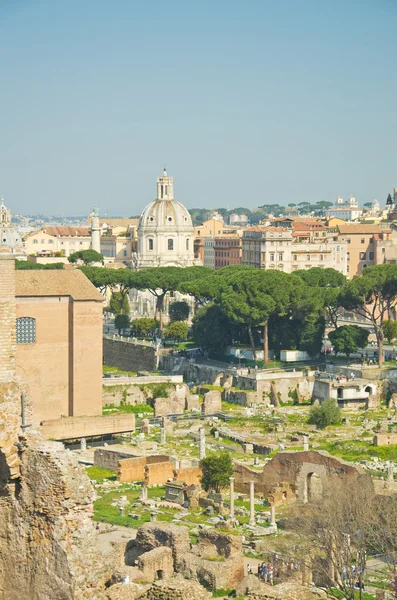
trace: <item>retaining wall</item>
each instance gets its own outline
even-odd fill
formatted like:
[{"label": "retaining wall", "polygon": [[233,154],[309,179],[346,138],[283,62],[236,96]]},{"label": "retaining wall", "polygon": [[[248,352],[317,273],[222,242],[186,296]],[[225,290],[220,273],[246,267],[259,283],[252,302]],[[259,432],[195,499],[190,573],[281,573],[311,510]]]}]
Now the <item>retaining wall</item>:
[{"label": "retaining wall", "polygon": [[157,370],[157,355],[155,347],[126,341],[127,340],[114,339],[107,337],[103,337],[103,360],[106,365],[117,368],[121,370],[134,372],[143,371],[147,371],[151,372]]},{"label": "retaining wall", "polygon": [[60,440],[84,437],[89,437],[114,433],[119,433],[135,431],[135,414],[116,414],[104,416],[100,415],[94,416],[65,417],[41,422],[41,428],[43,436],[48,439]]}]

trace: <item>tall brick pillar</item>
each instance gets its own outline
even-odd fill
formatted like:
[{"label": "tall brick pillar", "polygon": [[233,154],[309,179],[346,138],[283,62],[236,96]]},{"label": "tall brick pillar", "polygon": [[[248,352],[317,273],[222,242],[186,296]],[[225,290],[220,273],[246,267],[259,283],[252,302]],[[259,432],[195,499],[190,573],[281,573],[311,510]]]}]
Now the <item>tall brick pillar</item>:
[{"label": "tall brick pillar", "polygon": [[14,376],[15,372],[16,341],[15,337],[16,317],[15,284],[15,258],[12,254],[0,252],[0,382],[9,381]]}]

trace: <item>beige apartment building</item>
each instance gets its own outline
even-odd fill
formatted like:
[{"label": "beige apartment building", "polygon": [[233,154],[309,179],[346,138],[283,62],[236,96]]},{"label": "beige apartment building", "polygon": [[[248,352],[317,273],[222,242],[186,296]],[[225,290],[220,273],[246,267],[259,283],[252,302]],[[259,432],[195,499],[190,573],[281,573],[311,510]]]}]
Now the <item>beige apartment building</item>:
[{"label": "beige apartment building", "polygon": [[39,254],[43,255],[47,254],[60,253],[67,257],[71,254],[77,251],[86,250],[91,248],[91,230],[87,227],[77,227],[61,226],[59,227],[44,227],[27,235],[25,244],[27,255]]},{"label": "beige apartment building", "polygon": [[14,281],[10,288],[15,290],[14,305],[16,309],[16,373],[26,382],[28,389],[28,398],[32,405],[34,423],[66,416],[98,415],[102,414],[102,313],[103,297],[80,270],[14,271],[14,261],[3,260],[0,264]]},{"label": "beige apartment building", "polygon": [[303,238],[299,242],[292,229],[277,227],[253,227],[244,231],[242,239],[242,264],[261,269],[274,269],[289,273],[302,269],[308,269],[314,267],[333,268],[344,274],[347,274],[347,260],[346,253],[347,244],[324,237],[322,229],[313,232],[313,237]]},{"label": "beige apartment building", "polygon": [[379,225],[371,224],[351,224],[347,223],[337,225],[337,233],[333,232],[333,238],[335,242],[342,244],[346,244],[347,250],[346,256],[347,268],[347,277],[352,278],[356,275],[361,275],[364,269],[369,266],[391,262],[397,259],[397,246],[392,238],[392,231],[389,229],[382,229]]}]

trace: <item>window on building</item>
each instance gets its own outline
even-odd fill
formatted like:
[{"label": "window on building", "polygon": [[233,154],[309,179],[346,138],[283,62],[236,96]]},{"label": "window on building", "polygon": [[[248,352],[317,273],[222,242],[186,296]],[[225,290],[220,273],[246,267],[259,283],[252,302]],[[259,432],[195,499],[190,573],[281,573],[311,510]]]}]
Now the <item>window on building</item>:
[{"label": "window on building", "polygon": [[283,260],[283,253],[279,253],[278,257],[280,262],[281,261]]},{"label": "window on building", "polygon": [[298,260],[298,256],[297,255],[293,255],[293,260],[296,261]]},{"label": "window on building", "polygon": [[274,262],[273,261],[275,260],[275,256],[274,253],[270,253],[270,261]]},{"label": "window on building", "polygon": [[307,261],[310,261],[310,254],[308,254],[307,257]]},{"label": "window on building", "polygon": [[153,239],[150,239],[149,237],[148,242],[148,250],[151,251],[153,250]]},{"label": "window on building", "polygon": [[45,240],[43,238],[41,241],[41,244],[45,244]]},{"label": "window on building", "polygon": [[348,274],[349,270],[349,266],[346,267],[346,271]]},{"label": "window on building", "polygon": [[365,238],[361,238],[361,243],[364,244],[365,242]]},{"label": "window on building", "polygon": [[365,260],[366,258],[366,253],[364,252],[360,252],[360,260]]},{"label": "window on building", "polygon": [[197,233],[197,235],[200,235],[200,230],[198,230]]},{"label": "window on building", "polygon": [[186,242],[186,250],[189,250],[189,240],[187,237]]},{"label": "window on building", "polygon": [[347,252],[347,256],[346,254],[347,257],[347,260],[350,260],[350,252]]},{"label": "window on building", "polygon": [[126,257],[127,255],[127,251],[125,250],[123,250],[123,257]]},{"label": "window on building", "polygon": [[323,254],[320,254],[320,261],[323,261],[324,259],[324,258]]},{"label": "window on building", "polygon": [[16,342],[19,344],[34,344],[36,341],[36,319],[29,317],[21,317],[16,320]]},{"label": "window on building", "polygon": [[369,252],[369,260],[373,260],[374,258],[374,252]]},{"label": "window on building", "polygon": [[49,240],[48,241],[49,244],[53,244],[54,242],[55,241],[51,239]]},{"label": "window on building", "polygon": [[383,246],[382,251],[382,253],[385,253],[385,249]]},{"label": "window on building", "polygon": [[367,264],[365,264],[364,263],[363,268],[367,268]]},{"label": "window on building", "polygon": [[38,240],[36,239],[34,239],[33,242],[34,244],[38,244]]},{"label": "window on building", "polygon": [[349,239],[346,239],[346,241],[349,245],[351,243],[351,239],[347,238]]},{"label": "window on building", "polygon": [[174,248],[174,240],[170,238],[168,240],[168,250],[172,251]]}]

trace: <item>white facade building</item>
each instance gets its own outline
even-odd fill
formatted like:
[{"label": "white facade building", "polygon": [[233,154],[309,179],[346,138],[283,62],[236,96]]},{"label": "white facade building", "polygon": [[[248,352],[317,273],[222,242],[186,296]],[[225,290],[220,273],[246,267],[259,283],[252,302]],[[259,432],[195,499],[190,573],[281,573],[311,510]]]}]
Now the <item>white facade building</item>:
[{"label": "white facade building", "polygon": [[181,203],[174,199],[173,186],[173,178],[168,176],[165,168],[163,175],[157,179],[157,198],[144,209],[140,219],[137,232],[138,240],[138,257],[137,264],[138,268],[144,268],[162,266],[177,266],[182,267],[200,264],[194,257],[194,229],[189,212]]},{"label": "white facade building", "polygon": [[347,274],[347,244],[332,240],[332,238],[324,239],[317,242],[295,242],[291,230],[272,227],[266,228],[253,228],[245,231],[242,240],[242,264],[261,269],[279,270],[288,273],[303,269],[307,270],[313,267],[332,268],[344,274]]},{"label": "white facade building", "polygon": [[349,197],[346,202],[342,197],[338,197],[336,201],[334,206],[324,211],[326,217],[336,217],[348,221],[353,221],[360,218],[362,216],[363,212],[362,208],[361,208],[354,197]]},{"label": "white facade building", "polygon": [[18,255],[24,254],[22,238],[17,230],[11,223],[11,212],[4,204],[3,199],[1,199],[0,206],[0,247],[5,247],[11,252]]}]

